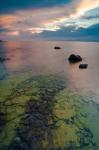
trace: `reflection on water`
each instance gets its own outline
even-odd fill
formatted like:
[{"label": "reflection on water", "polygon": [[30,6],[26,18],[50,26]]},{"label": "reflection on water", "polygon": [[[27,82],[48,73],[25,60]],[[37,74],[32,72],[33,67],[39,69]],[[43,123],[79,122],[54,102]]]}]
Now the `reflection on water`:
[{"label": "reflection on water", "polygon": [[[0,62],[0,76],[10,74],[14,74],[27,73],[27,72],[32,75],[45,74],[49,75],[50,74],[55,74],[63,76],[61,77],[66,77],[66,80],[68,77],[69,84],[69,86],[71,81],[71,86],[76,86],[77,88],[92,89],[98,89],[99,82],[98,77],[99,72],[98,65],[98,59],[99,53],[98,46],[99,48],[99,43],[69,42],[62,42],[64,41],[58,42],[51,42],[45,41],[47,42],[41,41],[37,42],[33,41],[35,42],[8,42],[0,43],[0,56],[7,57],[5,58],[10,58],[10,61],[7,61],[2,64]],[[78,54],[83,57],[83,61],[84,63],[88,63],[88,69],[86,70],[79,70],[78,65],[80,64],[70,65],[69,65],[67,60],[68,56],[72,53]],[[62,49],[60,50],[54,50],[54,45],[58,45],[62,47]]]},{"label": "reflection on water", "polygon": [[[99,122],[99,114],[98,91],[98,77],[97,73],[99,72],[98,68],[95,68],[94,69],[94,65],[97,67],[98,49],[98,43],[82,43],[58,42],[63,49],[57,51],[52,48],[58,43],[56,42],[24,42],[9,42],[0,44],[0,53],[2,57],[10,58],[11,60],[0,63],[0,76],[5,76],[0,81],[0,150],[65,150],[99,150],[99,143],[98,145],[99,138],[99,132],[98,128]],[[86,70],[79,70],[78,64],[72,65],[68,64],[67,59],[69,54],[73,53],[71,52],[81,54],[81,56],[86,57],[83,61],[87,61],[89,64],[89,68]]]}]

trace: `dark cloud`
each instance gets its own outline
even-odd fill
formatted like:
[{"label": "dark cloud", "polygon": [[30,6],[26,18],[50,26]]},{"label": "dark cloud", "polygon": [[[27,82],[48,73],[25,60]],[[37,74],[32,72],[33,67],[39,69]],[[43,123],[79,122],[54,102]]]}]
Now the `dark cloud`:
[{"label": "dark cloud", "polygon": [[75,31],[75,26],[73,26],[65,27],[55,32],[50,31],[49,33],[49,31],[45,31],[39,35],[37,35],[37,38],[52,39],[59,40],[57,39],[62,40],[73,40],[88,41],[99,41],[99,24],[95,24],[95,25],[90,26],[87,28],[79,28],[76,30]]},{"label": "dark cloud", "polygon": [[85,19],[89,20],[94,19],[99,19],[99,14],[97,14],[95,15],[83,16],[82,15],[81,19]]},{"label": "dark cloud", "polygon": [[0,33],[6,32],[9,31],[7,28],[1,27],[0,28]]},{"label": "dark cloud", "polygon": [[87,28],[80,28],[78,31],[82,34],[94,36],[99,36],[99,23],[97,24],[93,24],[95,25],[90,26]]},{"label": "dark cloud", "polygon": [[1,0],[0,3],[0,13],[7,13],[18,10],[19,9],[33,8],[44,7],[56,6],[65,4],[70,2],[73,0]]},{"label": "dark cloud", "polygon": [[[39,34],[35,34],[35,35],[31,33],[30,33],[27,31],[22,32],[20,36],[19,35],[18,39],[24,39],[22,40],[26,39],[24,40],[31,39],[29,40],[33,39],[37,39],[38,41],[38,39],[47,40],[45,39],[50,40],[64,40],[79,41],[95,41],[99,42],[99,24],[95,24],[95,25],[90,26],[86,28],[79,28],[76,30],[75,31],[76,26],[71,26],[65,27],[59,30],[55,31],[45,31]],[[5,28],[0,28],[0,30],[1,34],[5,34],[10,31],[12,31]],[[11,38],[10,36],[9,38]],[[16,36],[15,38],[17,38]]]}]

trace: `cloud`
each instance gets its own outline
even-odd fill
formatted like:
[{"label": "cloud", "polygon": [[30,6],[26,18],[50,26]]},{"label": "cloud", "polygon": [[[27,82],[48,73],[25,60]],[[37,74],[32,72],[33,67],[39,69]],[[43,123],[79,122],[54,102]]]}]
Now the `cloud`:
[{"label": "cloud", "polygon": [[90,26],[86,28],[79,28],[76,30],[75,31],[76,26],[71,26],[65,27],[61,29],[56,32],[52,32],[51,30],[51,32],[47,31],[43,31],[45,32],[38,35],[34,37],[37,39],[37,38],[41,39],[40,38],[44,39],[48,39],[52,40],[51,39],[58,40],[62,39],[60,40],[76,40],[80,41],[78,40],[83,41],[98,41],[99,43],[99,32],[98,34],[99,28],[99,24],[95,24],[95,25]]},{"label": "cloud", "polygon": [[[94,14],[95,10],[95,9],[99,7],[99,0],[71,0],[65,1],[67,0],[41,0],[24,0],[24,3],[23,0],[18,3],[18,0],[5,0],[7,1],[2,1],[0,7],[2,6],[0,18],[0,26],[1,30],[3,27],[2,35],[9,39],[11,35],[14,39],[14,36],[20,38],[29,38],[29,37],[33,38],[38,37],[42,38],[46,37],[46,34],[53,38],[56,34],[59,38],[62,33],[65,38],[67,36],[63,34],[65,34],[69,35],[68,38],[72,36],[76,38],[75,33],[79,36],[83,36],[83,34],[87,35],[87,29],[85,33],[83,31],[84,30],[95,24],[99,23],[99,14]],[[87,14],[90,10],[94,10],[93,13]],[[83,29],[80,32],[79,30]],[[5,13],[9,12],[8,14]],[[92,30],[94,29],[89,29]]]},{"label": "cloud", "polygon": [[84,29],[84,28],[79,29],[78,31],[85,35],[91,36],[89,35],[94,36],[99,36],[99,23],[97,24],[96,24]]},{"label": "cloud", "polygon": [[[38,33],[40,34],[35,34],[35,37],[31,32],[25,31],[20,33],[20,36],[19,34],[16,30],[16,32],[12,31],[8,31],[6,32],[7,34],[5,35],[9,37],[9,39],[13,39],[13,35],[14,35],[14,39],[21,40],[19,39],[25,40],[29,39],[29,40],[33,39],[46,40],[64,40],[77,41],[75,40],[80,41],[98,41],[99,43],[99,33],[98,35],[99,28],[99,24],[95,24],[95,25],[90,26],[86,28],[82,28],[84,27],[76,29],[76,26],[75,25],[64,27],[63,28],[56,31],[57,32],[53,31],[45,31]],[[4,36],[4,34],[1,34],[1,36]],[[10,34],[10,38],[9,36]]]},{"label": "cloud", "polygon": [[86,15],[81,17],[81,19],[91,20],[92,19],[99,19],[99,14],[95,14],[97,15],[90,15],[86,16]]},{"label": "cloud", "polygon": [[5,32],[9,31],[5,28],[3,27],[2,27],[0,27],[0,33]]},{"label": "cloud", "polygon": [[91,0],[81,0],[80,2],[78,1],[80,0],[76,1],[76,7],[75,12],[77,12],[73,15],[80,16],[81,16],[86,12],[95,8],[99,7],[99,0],[93,0],[95,1]]},{"label": "cloud", "polygon": [[22,10],[32,8],[36,9],[37,8],[51,7],[54,6],[61,5],[71,2],[71,0],[60,0],[62,1],[58,0],[2,0],[0,3],[0,13],[8,13],[13,12],[18,10]]}]

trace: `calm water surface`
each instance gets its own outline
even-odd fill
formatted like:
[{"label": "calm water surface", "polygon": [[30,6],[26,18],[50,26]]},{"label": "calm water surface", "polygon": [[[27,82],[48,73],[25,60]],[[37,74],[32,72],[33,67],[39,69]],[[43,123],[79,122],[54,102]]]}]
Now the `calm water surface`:
[{"label": "calm water surface", "polygon": [[[6,149],[16,150],[20,149],[25,150],[92,150],[99,150],[99,107],[99,43],[85,42],[45,41],[34,41],[28,42],[11,41],[0,43],[0,57],[5,58],[6,61],[0,62],[0,118],[1,116],[0,123],[1,121],[0,130],[0,150],[8,150]],[[68,64],[68,56],[73,53],[83,56],[83,63],[88,63],[88,69],[83,70],[79,69],[79,63],[73,64]],[[59,46],[63,49],[58,50],[54,50],[54,46]]]},{"label": "calm water surface", "polygon": [[[40,42],[42,41],[37,42],[33,41],[34,42],[8,42],[0,43],[0,56],[9,58],[12,60],[1,63],[0,64],[0,73],[1,79],[3,75],[9,75],[25,73],[29,73],[32,75],[41,75],[39,74],[48,75],[50,74],[55,75],[60,75],[66,77],[71,85],[80,88],[88,89],[92,88],[92,90],[97,90],[99,86],[99,79],[98,81],[99,69],[98,65],[99,59],[99,43],[77,42],[62,42],[64,41],[58,42]],[[80,64],[70,65],[67,60],[70,53],[79,54],[83,57],[83,61],[84,63],[88,63],[89,66],[87,70],[79,70],[78,65]],[[55,50],[53,49],[55,45],[59,45],[63,48],[60,50]]]}]

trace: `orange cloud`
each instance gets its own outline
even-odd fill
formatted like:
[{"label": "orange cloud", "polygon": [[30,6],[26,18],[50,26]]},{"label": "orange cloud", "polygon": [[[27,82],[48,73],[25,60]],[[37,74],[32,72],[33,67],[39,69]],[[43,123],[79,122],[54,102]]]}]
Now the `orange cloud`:
[{"label": "orange cloud", "polygon": [[19,31],[8,31],[10,32],[6,32],[6,35],[14,36],[18,36],[20,34]]},{"label": "orange cloud", "polygon": [[15,21],[16,23],[17,17],[17,16],[12,15],[14,16],[10,15],[1,15],[0,18],[0,25],[3,26],[9,26],[13,24]]},{"label": "orange cloud", "polygon": [[75,12],[69,16],[73,17],[80,17],[82,15],[86,12],[92,9],[99,7],[99,0],[83,0],[78,3],[77,4],[75,8]]}]

